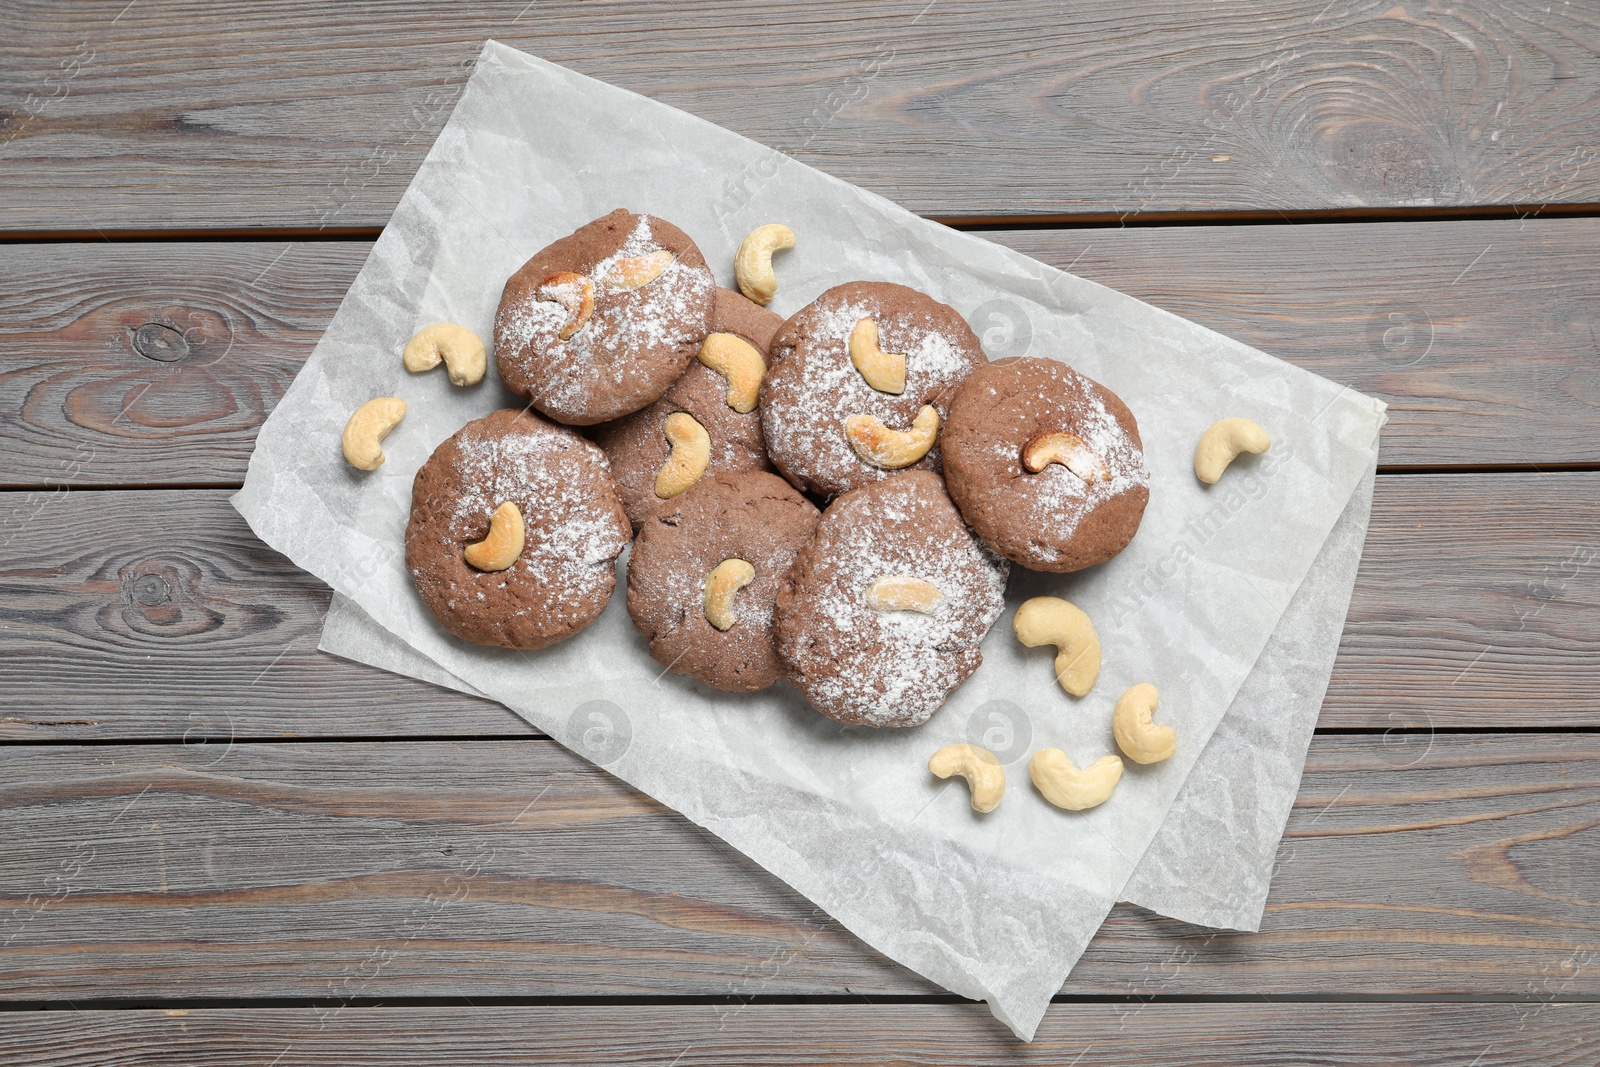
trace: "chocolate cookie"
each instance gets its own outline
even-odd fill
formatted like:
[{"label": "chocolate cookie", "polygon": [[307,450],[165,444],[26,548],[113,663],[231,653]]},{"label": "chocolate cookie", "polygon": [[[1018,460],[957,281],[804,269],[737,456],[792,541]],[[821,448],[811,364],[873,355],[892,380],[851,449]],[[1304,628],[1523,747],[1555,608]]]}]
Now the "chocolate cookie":
[{"label": "chocolate cookie", "polygon": [[[658,495],[657,479],[672,450],[664,429],[667,418],[677,412],[687,412],[706,432],[711,446],[703,477],[722,472],[770,469],[763,441],[759,415],[753,406],[757,396],[751,393],[743,403],[738,392],[741,367],[727,367],[728,359],[765,361],[770,340],[784,320],[735,292],[717,288],[704,359],[725,366],[721,373],[697,358],[659,401],[625,418],[595,428],[591,437],[605,450],[625,509],[636,530],[671,498]],[[717,346],[722,345],[731,356],[718,359]],[[717,339],[719,334],[731,335],[733,343]]]},{"label": "chocolate cookie", "polygon": [[738,291],[717,287],[714,294],[714,302],[709,332],[722,332],[731,333],[751,343],[765,356],[769,353],[774,337],[785,321],[782,317],[749,299]]},{"label": "chocolate cookie", "polygon": [[940,450],[935,435],[961,382],[986,360],[977,337],[954,309],[912,289],[891,283],[853,282],[831,288],[787,321],[773,340],[773,364],[762,386],[762,426],[772,463],[793,483],[827,497],[866,485],[909,467],[939,470]]},{"label": "chocolate cookie", "polygon": [[[615,559],[629,543],[630,530],[600,450],[574,432],[524,411],[504,409],[469,423],[439,446],[416,474],[406,540],[406,565],[426,606],[447,630],[472,643],[536,650],[578,633],[600,615],[615,587]],[[507,553],[506,569],[484,570],[469,563],[467,549],[481,542],[518,547],[502,527],[491,539],[491,518],[509,502],[517,507],[522,533],[520,553]],[[478,555],[472,556],[480,565],[501,566]]]},{"label": "chocolate cookie", "polygon": [[990,363],[969,378],[955,397],[943,435],[945,474],[950,494],[971,526],[996,552],[1026,567],[1051,572],[1074,571],[1110,560],[1131,541],[1149,498],[1148,477],[1135,417],[1115,394],[1061,362],[1044,358],[1010,358]]},{"label": "chocolate cookie", "polygon": [[718,689],[749,692],[770,686],[784,674],[774,646],[773,613],[778,587],[802,545],[809,541],[821,516],[813,505],[774,473],[749,471],[708,476],[653,515],[640,531],[629,560],[627,604],[636,626],[650,641],[650,655],[675,673],[689,674]]},{"label": "chocolate cookie", "polygon": [[538,252],[506,282],[493,330],[496,366],[503,383],[553,419],[572,425],[591,425],[633,413],[658,399],[695,356],[707,331],[715,285],[699,249],[683,231],[659,218],[619,209]]},{"label": "chocolate cookie", "polygon": [[969,532],[936,474],[910,470],[841,495],[826,509],[812,541],[802,551],[777,597],[777,642],[791,681],[816,710],[841,722],[874,726],[914,726],[926,721],[981,663],[980,642],[1001,612],[1009,566]]}]

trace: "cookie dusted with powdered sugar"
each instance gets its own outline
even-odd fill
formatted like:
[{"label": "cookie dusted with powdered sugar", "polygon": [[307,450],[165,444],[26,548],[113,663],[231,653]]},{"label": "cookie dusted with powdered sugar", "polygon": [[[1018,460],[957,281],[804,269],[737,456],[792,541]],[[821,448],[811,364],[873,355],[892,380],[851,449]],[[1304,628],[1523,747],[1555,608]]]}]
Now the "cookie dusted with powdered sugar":
[{"label": "cookie dusted with powdered sugar", "polygon": [[892,283],[852,282],[831,288],[788,320],[773,341],[773,364],[761,388],[762,425],[769,454],[780,471],[794,484],[827,497],[861,487],[908,468],[940,469],[939,431],[957,387],[986,360],[978,338],[954,309],[910,288]]},{"label": "cookie dusted with powdered sugar", "polygon": [[831,504],[779,592],[776,607],[778,649],[791,681],[816,711],[842,722],[878,727],[918,725],[927,720],[981,663],[980,643],[1001,612],[1009,564],[989,551],[967,528],[936,473],[909,470],[842,495]]},{"label": "cookie dusted with powdered sugar", "polygon": [[955,398],[943,435],[944,471],[950,494],[970,526],[997,553],[1032,570],[1072,572],[1107,561],[1124,549],[1137,531],[1149,497],[1149,479],[1134,415],[1115,394],[1058,360],[1015,357],[988,364],[968,379]]},{"label": "cookie dusted with powdered sugar", "polygon": [[714,279],[696,245],[683,231],[659,218],[618,209],[538,252],[506,282],[495,321],[494,340],[496,366],[502,381],[546,415],[569,425],[591,425],[631,414],[657,400],[695,357],[706,334],[713,303]]},{"label": "cookie dusted with powdered sugar", "polygon": [[631,531],[599,448],[575,433],[524,411],[505,409],[470,423],[440,445],[415,475],[406,541],[406,565],[425,605],[449,632],[472,643],[522,649],[540,649],[581,631],[603,612],[615,585],[615,560],[630,541]]},{"label": "cookie dusted with powdered sugar", "polygon": [[640,531],[629,560],[627,604],[637,629],[649,640],[650,655],[674,673],[689,674],[718,689],[745,693],[766,688],[783,676],[774,638],[774,606],[778,589],[802,546],[809,542],[820,517],[816,507],[781,478],[768,472],[747,471],[708,476],[649,518]]},{"label": "cookie dusted with powdered sugar", "polygon": [[705,433],[706,461],[697,478],[743,470],[770,470],[757,409],[759,383],[766,367],[771,339],[784,320],[730,289],[717,289],[708,334],[698,357],[659,400],[632,415],[595,428],[590,435],[606,452],[625,509],[636,530],[674,497],[666,495],[673,487],[661,475],[673,448],[667,432],[667,419],[678,413],[688,414]]}]

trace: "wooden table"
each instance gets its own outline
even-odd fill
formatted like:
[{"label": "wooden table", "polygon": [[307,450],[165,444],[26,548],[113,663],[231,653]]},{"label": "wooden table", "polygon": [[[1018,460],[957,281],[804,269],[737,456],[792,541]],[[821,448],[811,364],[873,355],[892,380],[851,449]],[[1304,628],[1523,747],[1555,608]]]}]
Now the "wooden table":
[{"label": "wooden table", "polygon": [[[0,811],[0,1062],[93,1064],[568,1063],[1593,1064],[1600,1058],[1600,309],[1594,270],[1600,239],[1600,12],[1595,5],[1396,2],[894,3],[364,5],[105,3],[80,7],[11,1],[0,7],[0,480]],[[302,364],[450,108],[487,36],[692,111],[931,215],[1183,314],[1391,404],[1370,536],[1336,668],[1259,935],[1213,933],[1119,905],[1027,1047],[971,1005],[888,962],[740,855],[542,737],[504,709],[317,653],[327,591],[256,541],[230,507],[258,427]]]}]

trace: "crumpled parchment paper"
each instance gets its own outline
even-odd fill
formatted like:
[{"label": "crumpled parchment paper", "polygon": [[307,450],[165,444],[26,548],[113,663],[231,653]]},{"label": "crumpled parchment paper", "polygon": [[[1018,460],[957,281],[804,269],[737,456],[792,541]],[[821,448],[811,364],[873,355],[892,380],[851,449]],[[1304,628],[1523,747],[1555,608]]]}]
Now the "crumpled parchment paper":
[{"label": "crumpled parchment paper", "polygon": [[[745,852],[884,953],[959,994],[980,999],[1025,1039],[1158,834],[1161,864],[1134,884],[1155,907],[1177,879],[1217,877],[1207,854],[1235,836],[1257,854],[1276,842],[1329,669],[1361,537],[1350,533],[1318,567],[1331,533],[1363,522],[1383,404],[1162,311],[968,234],[952,231],[693,116],[490,42],[462,97],[307,365],[263,428],[236,506],[260,537],[352,602],[329,643],[356,659],[402,658],[410,674],[441,669]],[[1027,353],[1064,359],[1121,395],[1138,418],[1151,474],[1151,502],[1134,543],[1112,563],[1068,577],[1014,571],[1005,615],[983,644],[985,664],[926,726],[902,731],[843,727],[809,710],[789,687],[736,697],[660,671],[629,621],[620,594],[588,632],[537,654],[481,648],[452,639],[421,606],[402,561],[412,476],[434,447],[468,420],[516,401],[492,379],[470,390],[451,387],[443,374],[407,375],[398,354],[418,327],[456,321],[488,338],[503,281],[537,249],[619,205],[669,218],[694,236],[723,284],[730,284],[734,248],[754,225],[782,220],[800,241],[779,263],[778,313],[790,314],[830,285],[853,278],[892,280],[924,290],[968,316],[995,356]],[[1086,813],[1054,810],[1027,783],[1027,757],[1039,747],[1061,747],[1080,766],[1114,749],[1109,715],[1116,696],[1139,681],[1160,687],[1159,719],[1178,730],[1178,755],[1156,766],[1130,765],[1111,801]],[[1068,597],[1094,618],[1105,653],[1097,689],[1076,701],[1056,686],[1048,649],[1024,649],[1009,632],[1010,608],[1042,592]],[[1002,807],[986,817],[971,812],[963,784],[932,779],[925,761],[942,744],[984,742],[1006,762],[1011,784]],[[1275,437],[1268,454],[1242,458],[1216,487],[1203,487],[1192,475],[1192,447],[1208,424],[1230,414],[1252,417]],[[379,394],[405,398],[410,413],[384,443],[389,462],[373,473],[354,472],[341,458],[338,435],[353,408]],[[1173,909],[1247,926],[1259,919],[1259,894],[1225,871],[1209,904],[1190,890]],[[1242,691],[1254,701],[1238,725],[1212,738]],[[1314,596],[1280,624],[1315,566]],[[1281,650],[1269,674],[1251,675],[1268,643]],[[1192,829],[1162,830],[1176,800]],[[1286,761],[1257,743],[1264,728],[1273,745],[1299,753]],[[1239,779],[1247,773],[1271,787],[1267,796]],[[1187,782],[1204,752],[1207,772]]]}]

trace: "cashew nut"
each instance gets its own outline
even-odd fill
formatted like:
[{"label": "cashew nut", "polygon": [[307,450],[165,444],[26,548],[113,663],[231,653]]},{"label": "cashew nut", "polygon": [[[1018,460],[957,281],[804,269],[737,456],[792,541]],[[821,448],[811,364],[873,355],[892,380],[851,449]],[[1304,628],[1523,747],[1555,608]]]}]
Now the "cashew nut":
[{"label": "cashew nut", "polygon": [[1196,448],[1194,466],[1197,477],[1206,484],[1214,484],[1219,480],[1225,470],[1240,453],[1246,451],[1257,454],[1267,451],[1272,443],[1267,432],[1251,420],[1239,416],[1219,420],[1205,431]]},{"label": "cashew nut", "polygon": [[940,424],[939,413],[932,405],[923,405],[908,431],[889,430],[875,415],[858,414],[849,416],[845,423],[846,435],[857,454],[866,462],[884,469],[899,469],[913,465],[925,456],[935,442]]},{"label": "cashew nut", "polygon": [[486,373],[487,355],[484,342],[468,329],[451,323],[440,323],[424,328],[409,341],[403,352],[403,362],[407,370],[415,373],[430,370],[444,361],[450,382],[458,386],[471,386],[482,380]]},{"label": "cashew nut", "polygon": [[905,611],[927,614],[933,614],[945,599],[944,594],[930,582],[914,576],[883,576],[872,582],[867,588],[865,598],[867,604],[871,609],[882,612],[891,611]]},{"label": "cashew nut", "polygon": [[1071,603],[1057,597],[1042,596],[1029,599],[1019,607],[1014,617],[1014,630],[1020,642],[1029,647],[1055,645],[1058,650],[1054,665],[1058,683],[1071,695],[1082,697],[1094,687],[1101,665],[1101,647],[1094,627],[1088,615]]},{"label": "cashew nut", "polygon": [[408,406],[402,399],[391,397],[383,397],[371,400],[362,405],[350,416],[342,435],[342,448],[345,459],[354,467],[364,471],[375,470],[383,464],[386,458],[380,447],[380,443],[405,415]]},{"label": "cashew nut", "polygon": [[654,491],[659,498],[668,499],[680,494],[697,482],[704,473],[709,462],[711,442],[706,430],[694,417],[684,412],[674,412],[664,421],[664,433],[671,446],[671,452],[657,474]]},{"label": "cashew nut", "polygon": [[765,361],[761,354],[753,345],[736,335],[727,333],[709,333],[699,351],[699,361],[725,378],[728,384],[727,401],[729,406],[739,413],[750,413],[757,407],[761,382],[767,369]]},{"label": "cashew nut", "polygon": [[728,631],[736,621],[734,606],[735,593],[754,580],[755,571],[751,563],[739,558],[730,558],[722,561],[710,572],[705,580],[703,590],[704,614],[708,623],[719,631]]},{"label": "cashew nut", "polygon": [[796,239],[792,230],[782,224],[767,224],[754,229],[742,241],[736,254],[735,271],[738,287],[747,298],[762,305],[769,304],[779,287],[770,261],[775,251],[795,247]]},{"label": "cashew nut", "polygon": [[1087,484],[1108,481],[1110,477],[1109,469],[1078,435],[1067,432],[1055,432],[1036,436],[1027,442],[1022,453],[1023,466],[1030,472],[1037,473],[1053,462],[1061,464]]},{"label": "cashew nut", "polygon": [[676,257],[669,251],[662,248],[646,254],[617,260],[608,270],[601,281],[609,287],[620,289],[639,289],[659,277],[671,264]]},{"label": "cashew nut", "polygon": [[1036,752],[1030,759],[1029,769],[1032,782],[1049,803],[1067,810],[1084,810],[1098,806],[1109,798],[1124,771],[1122,760],[1114,755],[1102,756],[1080,772],[1061,749],[1049,748]]},{"label": "cashew nut", "polygon": [[484,540],[467,546],[464,552],[466,562],[478,571],[492,572],[503,571],[510,568],[522,553],[525,543],[525,527],[522,514],[515,503],[506,500],[491,515],[489,532]]},{"label": "cashew nut", "polygon": [[1141,683],[1127,690],[1116,703],[1113,719],[1113,732],[1119,748],[1131,759],[1143,765],[1163,761],[1175,754],[1176,734],[1170,726],[1153,724],[1151,715],[1159,700],[1158,689],[1149,683]]},{"label": "cashew nut", "polygon": [[869,386],[880,392],[893,395],[903,394],[906,384],[906,354],[884,352],[879,345],[879,333],[876,321],[870,318],[863,318],[856,323],[849,337],[848,348],[852,364]]},{"label": "cashew nut", "polygon": [[941,748],[929,759],[928,770],[943,780],[957,774],[965,778],[970,788],[972,809],[981,813],[991,812],[1000,804],[1006,784],[1005,772],[997,757],[987,749],[969,744],[953,744]]},{"label": "cashew nut", "polygon": [[549,276],[534,290],[537,300],[560,303],[568,312],[569,318],[558,333],[561,340],[568,340],[584,327],[590,319],[594,304],[594,284],[588,277],[569,271],[560,271]]}]

